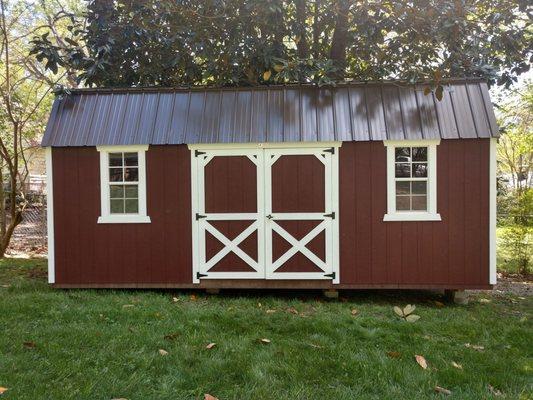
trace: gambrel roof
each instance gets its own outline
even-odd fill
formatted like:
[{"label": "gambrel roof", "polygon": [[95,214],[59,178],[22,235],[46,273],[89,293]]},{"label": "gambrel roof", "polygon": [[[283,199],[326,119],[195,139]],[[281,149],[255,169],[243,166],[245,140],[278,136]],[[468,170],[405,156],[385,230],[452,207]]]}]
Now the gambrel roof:
[{"label": "gambrel roof", "polygon": [[235,88],[156,88],[78,89],[55,101],[42,143],[43,146],[83,146],[106,145],[275,142],[352,141],[418,139],[486,138],[498,136],[498,129],[486,82],[479,80],[451,80],[446,82],[442,101],[438,101],[433,93],[424,95],[425,84],[410,85],[398,82],[340,84],[334,87],[320,87],[309,85],[264,86]]}]

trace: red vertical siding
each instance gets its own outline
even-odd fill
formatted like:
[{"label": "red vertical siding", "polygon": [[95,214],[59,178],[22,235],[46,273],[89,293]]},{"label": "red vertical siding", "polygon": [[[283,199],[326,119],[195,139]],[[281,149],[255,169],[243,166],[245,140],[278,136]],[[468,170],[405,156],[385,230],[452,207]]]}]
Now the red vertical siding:
[{"label": "red vertical siding", "polygon": [[340,150],[340,275],[342,284],[400,285],[404,287],[427,285],[488,285],[489,201],[489,139],[463,139],[458,140],[442,140],[437,149],[437,207],[443,221],[433,222],[383,222],[383,217],[386,212],[386,149],[382,142],[345,142]]},{"label": "red vertical siding", "polygon": [[[489,278],[489,139],[462,139],[458,140],[442,140],[437,149],[437,208],[443,220],[438,222],[382,222],[386,209],[386,149],[382,142],[344,142],[339,152],[340,210],[340,273],[342,285],[362,287],[418,287],[427,286],[456,287],[462,285],[487,287]],[[99,155],[94,147],[53,148],[56,281],[59,285],[119,285],[160,284],[190,285],[192,281],[190,163],[190,153],[185,145],[175,146],[150,146],[147,155],[147,210],[152,222],[148,224],[97,224],[100,208]],[[313,170],[305,167],[300,173],[314,182],[319,180]],[[280,177],[277,193],[284,187],[294,190],[294,186],[286,184],[289,174]],[[295,196],[286,196],[282,207],[292,207],[298,202]],[[307,208],[314,209],[316,205],[307,195],[300,198]],[[313,252],[321,253],[322,245],[314,242]],[[222,179],[213,179],[213,190],[221,184]],[[236,191],[230,190],[226,194],[230,200]],[[317,288],[328,282],[315,281]],[[298,288],[298,280],[289,284]],[[250,203],[245,195],[241,202]],[[315,184],[305,187],[311,191]]]}]

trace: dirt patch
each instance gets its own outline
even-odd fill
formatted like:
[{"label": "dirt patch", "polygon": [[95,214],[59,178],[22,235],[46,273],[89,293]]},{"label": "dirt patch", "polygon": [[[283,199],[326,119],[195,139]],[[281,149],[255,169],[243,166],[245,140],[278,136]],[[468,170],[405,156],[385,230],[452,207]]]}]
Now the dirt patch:
[{"label": "dirt patch", "polygon": [[496,295],[507,295],[509,294],[522,297],[533,296],[533,275],[524,276],[516,274],[510,274],[498,273],[497,283],[492,291],[471,291],[475,293],[488,293]]},{"label": "dirt patch", "polygon": [[27,276],[32,279],[37,279],[46,280],[48,275],[47,276],[47,271],[44,267],[36,266],[38,267],[33,267],[27,272]]}]

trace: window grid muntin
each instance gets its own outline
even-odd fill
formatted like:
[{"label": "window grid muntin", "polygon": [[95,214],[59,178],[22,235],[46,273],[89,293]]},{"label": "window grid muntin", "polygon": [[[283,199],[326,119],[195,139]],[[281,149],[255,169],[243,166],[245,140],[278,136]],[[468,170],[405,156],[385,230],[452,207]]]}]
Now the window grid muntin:
[{"label": "window grid muntin", "polygon": [[[108,152],[108,161],[107,165],[108,175],[109,197],[109,212],[113,215],[139,215],[139,152]],[[122,180],[111,180],[111,169],[122,169]],[[136,197],[128,197],[126,194],[126,187],[136,187],[137,195]],[[122,186],[123,195],[119,197],[114,197],[112,194],[112,187],[118,187]],[[126,170],[136,170],[136,180],[126,180]],[[116,157],[119,153],[120,155],[121,164],[112,164],[112,159],[116,161]],[[135,161],[133,165],[126,162],[126,153],[129,159],[135,156]],[[118,205],[120,200],[122,201],[121,211],[117,211],[113,205]],[[130,205],[129,209],[133,211],[127,213],[127,205]]]},{"label": "window grid muntin", "polygon": [[[395,211],[399,213],[414,212],[429,212],[429,207],[428,194],[429,188],[429,177],[430,173],[429,168],[429,152],[430,150],[428,146],[398,146],[394,148],[394,189],[396,202]],[[413,194],[413,182],[426,182],[425,188],[426,194]],[[419,177],[413,176],[413,165],[426,165],[425,177]],[[397,177],[397,167],[399,164],[408,165],[409,177]],[[409,189],[409,194],[398,194],[397,182],[410,182]],[[425,198],[425,209],[413,209],[413,199],[417,198]],[[413,149],[425,149],[425,160],[418,160],[414,161],[415,156],[414,155]],[[398,209],[398,198],[402,199],[409,198],[409,209]],[[398,157],[406,157],[409,159],[398,161]],[[403,149],[408,149],[407,156],[404,153]]]}]

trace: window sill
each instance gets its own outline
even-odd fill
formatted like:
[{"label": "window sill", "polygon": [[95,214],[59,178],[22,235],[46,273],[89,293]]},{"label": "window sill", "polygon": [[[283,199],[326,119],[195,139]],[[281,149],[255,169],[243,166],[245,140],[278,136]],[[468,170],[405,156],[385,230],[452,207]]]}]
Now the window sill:
[{"label": "window sill", "polygon": [[111,215],[107,216],[99,216],[97,223],[100,224],[105,224],[126,223],[151,223],[151,220],[149,216],[133,215]]},{"label": "window sill", "polygon": [[404,212],[406,213],[401,213],[385,214],[383,220],[384,221],[441,221],[441,216],[437,213],[415,212]]}]

